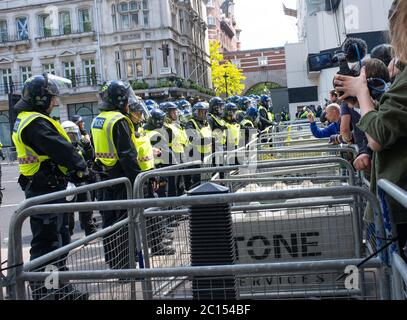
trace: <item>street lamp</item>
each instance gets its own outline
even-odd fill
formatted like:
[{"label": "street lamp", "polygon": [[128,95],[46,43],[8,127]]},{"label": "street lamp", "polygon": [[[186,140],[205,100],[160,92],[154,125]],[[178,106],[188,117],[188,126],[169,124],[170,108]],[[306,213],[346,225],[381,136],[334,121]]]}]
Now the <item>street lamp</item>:
[{"label": "street lamp", "polygon": [[227,80],[229,77],[226,72],[223,77],[224,77],[225,81],[226,96],[227,98],[228,96],[228,84]]}]

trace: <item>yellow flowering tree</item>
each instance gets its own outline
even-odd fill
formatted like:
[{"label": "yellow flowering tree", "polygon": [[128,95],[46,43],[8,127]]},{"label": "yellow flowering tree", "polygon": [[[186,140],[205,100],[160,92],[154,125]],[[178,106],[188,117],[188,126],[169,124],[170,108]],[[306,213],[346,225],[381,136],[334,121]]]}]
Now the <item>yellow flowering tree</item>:
[{"label": "yellow flowering tree", "polygon": [[[220,52],[220,45],[219,41],[210,41],[210,55],[212,74],[212,80],[215,92],[217,96],[224,94],[226,95],[226,83],[227,81],[227,92],[229,96],[234,95],[240,95],[243,91],[246,86],[242,83],[246,78],[243,74],[243,70],[236,67],[237,66],[229,61],[225,62],[223,56]],[[225,74],[226,75],[226,82],[225,80]]]}]

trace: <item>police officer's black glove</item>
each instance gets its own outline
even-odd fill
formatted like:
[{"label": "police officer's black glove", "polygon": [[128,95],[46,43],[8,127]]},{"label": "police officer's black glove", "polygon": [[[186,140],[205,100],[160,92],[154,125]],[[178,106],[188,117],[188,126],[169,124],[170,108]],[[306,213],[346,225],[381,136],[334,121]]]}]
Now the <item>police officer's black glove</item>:
[{"label": "police officer's black glove", "polygon": [[3,153],[3,150],[0,150],[0,157],[3,159],[1,160],[5,160],[5,157]]},{"label": "police officer's black glove", "polygon": [[67,174],[67,180],[72,183],[77,184],[87,182],[91,181],[90,180],[90,172],[87,167],[85,171],[72,171]]},{"label": "police officer's black glove", "polygon": [[91,146],[91,142],[86,138],[84,137],[80,139],[80,141],[83,147],[85,148],[89,148]]}]

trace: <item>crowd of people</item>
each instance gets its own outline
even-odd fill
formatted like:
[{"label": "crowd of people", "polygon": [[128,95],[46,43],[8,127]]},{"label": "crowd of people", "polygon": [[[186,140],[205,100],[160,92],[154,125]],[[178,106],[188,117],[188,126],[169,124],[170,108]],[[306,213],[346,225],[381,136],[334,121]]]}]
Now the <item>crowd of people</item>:
[{"label": "crowd of people", "polygon": [[[45,74],[32,77],[24,85],[22,98],[15,106],[17,116],[12,137],[17,151],[20,173],[19,183],[27,199],[67,189],[68,183],[78,186],[91,182],[126,177],[132,182],[142,172],[195,160],[204,160],[206,156],[218,151],[236,149],[252,140],[255,133],[263,132],[276,123],[271,97],[266,95],[245,97],[233,96],[226,99],[215,97],[207,101],[197,101],[192,104],[185,99],[158,104],[152,100],[144,101],[135,95],[129,83],[117,80],[105,82],[100,93],[100,113],[92,122],[90,132],[86,132],[82,118],[78,115],[61,124],[49,116],[56,105],[60,87],[67,79]],[[353,163],[356,169],[365,172],[371,183],[371,191],[377,194],[377,179],[387,179],[407,190],[407,129],[407,71],[404,66],[407,62],[407,0],[394,2],[390,16],[391,45],[381,45],[373,50],[371,57],[354,66],[357,77],[337,75],[325,109],[320,108],[316,115],[306,107],[298,118],[310,120],[312,133],[318,138],[329,137],[332,144],[357,144],[359,153]],[[74,224],[73,214],[44,214],[29,217],[33,236],[30,253],[31,261],[70,242]],[[200,183],[200,175],[187,177],[154,178],[150,180],[144,192],[145,198],[180,196]],[[146,224],[151,236],[148,244],[152,255],[173,255],[171,229],[180,222],[161,218],[148,218]],[[104,238],[105,260],[111,269],[122,269],[128,267],[128,261],[119,258],[119,254],[127,246],[124,234],[110,234]],[[388,198],[397,233],[400,252],[403,256],[407,239],[407,210]],[[95,198],[101,201],[126,199],[126,188],[122,185],[115,185],[97,194],[82,194],[75,201],[90,201]],[[106,228],[127,217],[125,210],[101,210],[102,227]],[[98,230],[92,212],[80,212],[80,224],[87,236]],[[48,293],[44,286],[31,285],[38,299]],[[71,299],[87,298],[86,294],[69,288]],[[278,116],[280,121],[289,121],[289,114],[285,110]],[[372,210],[368,206],[365,219],[373,222]],[[58,259],[58,269],[66,268],[64,259]],[[319,128],[316,123],[317,116],[327,126]],[[50,203],[62,203],[68,200],[60,199]]]},{"label": "crowd of people", "polygon": [[[354,64],[352,70],[355,76],[337,74],[334,79],[335,89],[330,92],[329,99],[320,119],[324,126],[320,129],[315,122],[316,115],[308,110],[306,116],[309,120],[312,133],[316,138],[330,138],[330,142],[334,144],[353,144],[358,146],[358,155],[353,161],[354,168],[359,171],[363,171],[370,182],[370,187],[373,194],[378,194],[377,180],[386,179],[407,191],[407,151],[405,147],[407,143],[407,71],[405,67],[407,60],[407,35],[406,31],[407,11],[407,0],[394,1],[389,14],[390,28],[392,43],[380,45],[372,49],[370,57]],[[394,225],[393,233],[398,242],[398,250],[403,259],[407,262],[407,210],[391,198],[387,198],[386,203],[392,215],[392,221]],[[365,221],[374,223],[374,213],[369,203],[365,213]]]},{"label": "crowd of people", "polygon": [[[61,123],[49,116],[57,103],[60,87],[66,85],[67,79],[45,74],[32,77],[24,85],[22,98],[14,107],[17,115],[12,137],[17,153],[20,172],[19,183],[27,198],[48,194],[93,182],[126,177],[133,183],[139,173],[195,160],[204,160],[206,156],[218,151],[235,149],[246,144],[259,133],[275,123],[272,101],[269,96],[231,97],[225,101],[218,96],[206,101],[198,101],[192,105],[185,99],[164,102],[159,104],[152,100],[144,101],[134,93],[129,83],[117,80],[105,82],[100,93],[100,114],[92,121],[90,133],[86,131],[82,117],[77,115]],[[33,236],[30,253],[32,260],[70,243],[75,224],[74,213],[60,215],[54,214],[34,215],[29,219]],[[144,191],[144,198],[180,196],[200,183],[200,174],[188,177],[151,178]],[[173,255],[176,249],[172,248],[172,228],[180,222],[161,218],[148,218],[146,222],[149,235],[149,247],[153,256]],[[113,233],[104,237],[105,260],[111,269],[128,268],[128,261],[119,257],[126,248],[128,239],[123,233]],[[77,195],[75,199],[59,199],[51,203],[62,203],[68,201],[117,200],[126,199],[126,188],[122,185],[116,185],[94,194],[85,193]],[[101,210],[102,227],[107,228],[127,217],[127,210]],[[86,235],[90,235],[98,230],[92,212],[79,212],[80,224]],[[32,284],[33,296],[40,298],[48,292],[44,287]],[[70,288],[70,296],[74,298],[86,298],[85,294]],[[56,262],[62,271],[66,268],[64,258]]]}]

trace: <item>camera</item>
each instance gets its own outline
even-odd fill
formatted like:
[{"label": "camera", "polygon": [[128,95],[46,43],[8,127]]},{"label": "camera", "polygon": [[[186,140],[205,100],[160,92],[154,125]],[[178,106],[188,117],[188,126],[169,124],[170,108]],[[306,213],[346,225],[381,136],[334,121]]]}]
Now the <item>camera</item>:
[{"label": "camera", "polygon": [[[366,56],[368,48],[367,44],[364,40],[357,38],[348,38],[344,43],[341,51],[336,51],[334,56],[332,59],[332,63],[339,64],[339,70],[337,74],[348,76],[355,77],[359,76],[359,71],[350,68],[348,64],[358,62],[361,64],[362,59]],[[345,93],[341,92],[338,92],[339,96],[341,96]],[[356,100],[354,97],[350,97],[347,99]]]}]

